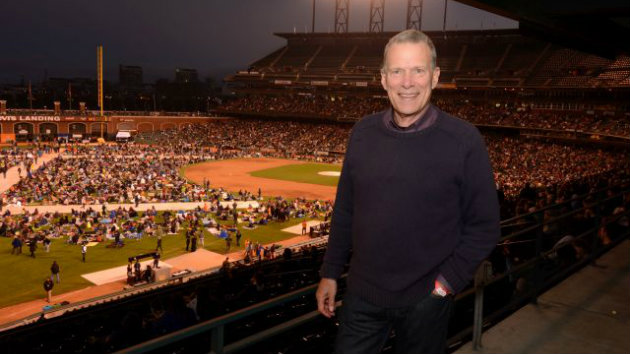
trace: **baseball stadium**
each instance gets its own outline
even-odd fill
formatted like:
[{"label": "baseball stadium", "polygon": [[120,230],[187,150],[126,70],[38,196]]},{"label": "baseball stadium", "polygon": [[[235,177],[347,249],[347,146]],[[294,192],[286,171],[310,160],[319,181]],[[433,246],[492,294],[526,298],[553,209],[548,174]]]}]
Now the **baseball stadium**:
[{"label": "baseball stadium", "polygon": [[[0,243],[3,292],[0,298],[0,343],[7,353],[327,353],[332,352],[338,322],[318,315],[315,294],[328,241],[340,173],[353,127],[365,117],[391,107],[380,78],[384,47],[395,32],[382,31],[385,0],[370,2],[370,32],[348,32],[349,0],[336,0],[335,32],[274,33],[285,44],[224,78],[224,92],[211,101],[204,97],[185,110],[145,103],[147,94],[135,92],[136,110],[106,107],[104,97],[117,95],[103,88],[103,48],[97,51],[96,93],[76,99],[76,109],[67,108],[61,98],[52,98],[52,105],[38,107],[29,86],[22,98],[0,90]],[[630,221],[630,47],[615,40],[630,32],[627,22],[617,28],[609,22],[620,6],[592,5],[585,1],[571,3],[578,10],[551,9],[537,13],[521,1],[508,5],[488,0],[459,2],[518,20],[519,29],[425,31],[436,47],[440,78],[430,101],[443,111],[472,124],[481,132],[489,155],[500,205],[501,238],[466,289],[457,294],[448,333],[448,352],[624,353],[630,349],[626,334],[630,323],[628,264]],[[422,0],[408,2],[406,28],[421,29]],[[604,29],[589,37],[572,25],[581,21]],[[341,276],[337,304],[343,303],[346,284]],[[397,350],[388,340],[382,351],[391,354]]]}]

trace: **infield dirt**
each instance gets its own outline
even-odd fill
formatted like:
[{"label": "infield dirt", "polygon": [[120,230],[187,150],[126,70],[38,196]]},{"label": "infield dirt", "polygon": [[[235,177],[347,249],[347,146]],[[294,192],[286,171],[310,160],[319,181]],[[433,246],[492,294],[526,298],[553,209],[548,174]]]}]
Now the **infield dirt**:
[{"label": "infield dirt", "polygon": [[261,158],[253,159],[238,159],[207,162],[187,167],[185,177],[196,183],[202,184],[205,179],[209,179],[212,186],[220,186],[229,191],[246,190],[255,194],[260,187],[264,196],[281,196],[289,198],[303,197],[309,199],[334,200],[336,192],[336,187],[326,186],[250,176],[251,172],[264,169],[296,164],[304,164],[305,162],[290,160]]}]

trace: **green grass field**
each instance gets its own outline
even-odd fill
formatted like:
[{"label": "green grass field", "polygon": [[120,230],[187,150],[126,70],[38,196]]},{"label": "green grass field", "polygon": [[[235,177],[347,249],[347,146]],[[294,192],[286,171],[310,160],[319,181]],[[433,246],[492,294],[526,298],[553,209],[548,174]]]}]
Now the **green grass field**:
[{"label": "green grass field", "polygon": [[[3,271],[0,276],[0,281],[3,286],[2,294],[0,298],[0,308],[15,304],[32,300],[45,298],[43,287],[44,278],[50,274],[50,267],[54,259],[58,262],[61,268],[61,284],[55,284],[53,291],[53,296],[94,285],[80,275],[127,264],[128,257],[153,251],[156,245],[156,240],[152,237],[146,237],[140,240],[125,240],[125,246],[121,248],[105,248],[110,241],[103,242],[97,246],[89,247],[86,258],[86,263],[81,262],[81,255],[80,246],[65,244],[66,238],[53,240],[49,254],[44,251],[40,243],[34,259],[29,256],[28,246],[24,246],[21,255],[11,255],[11,244],[12,238],[0,237],[0,249],[4,255],[0,259],[0,267]],[[242,235],[241,246],[237,247],[234,239],[230,252],[244,249],[243,245],[247,239],[264,244],[275,242],[297,236],[293,234],[281,231],[281,229],[301,223],[301,219],[292,219],[284,223],[271,223],[253,230],[244,229],[239,225]],[[185,238],[182,229],[179,234],[162,237],[164,251],[161,257],[163,261],[185,253]],[[216,237],[204,230],[205,249],[225,255],[225,241]]]},{"label": "green grass field", "polygon": [[305,163],[307,164],[296,164],[261,170],[255,171],[250,174],[253,176],[258,177],[307,183],[330,186],[337,186],[339,177],[333,176],[327,176],[319,175],[318,172],[323,171],[341,171],[341,165],[333,164]]}]

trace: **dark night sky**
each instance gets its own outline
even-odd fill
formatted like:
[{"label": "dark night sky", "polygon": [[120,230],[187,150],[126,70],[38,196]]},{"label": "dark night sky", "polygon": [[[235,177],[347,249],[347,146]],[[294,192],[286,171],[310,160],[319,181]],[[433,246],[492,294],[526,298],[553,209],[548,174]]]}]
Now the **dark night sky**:
[{"label": "dark night sky", "polygon": [[[284,45],[284,40],[274,36],[273,32],[311,31],[313,0],[42,0],[4,1],[0,8],[0,82],[17,83],[22,79],[40,82],[46,69],[49,77],[96,77],[96,46],[101,43],[104,47],[105,76],[107,80],[118,81],[118,64],[137,65],[143,67],[145,83],[159,78],[173,79],[175,67],[196,68],[202,78],[212,75],[219,79],[227,73],[244,68],[253,61]],[[477,10],[451,0],[448,4],[447,29],[512,28],[518,26],[516,22]],[[405,28],[407,0],[385,0],[385,31],[397,31]],[[369,24],[369,0],[350,0],[349,28],[351,32],[366,32]],[[422,30],[442,30],[444,0],[424,0]],[[335,0],[316,0],[315,32],[329,32],[333,30]]]}]

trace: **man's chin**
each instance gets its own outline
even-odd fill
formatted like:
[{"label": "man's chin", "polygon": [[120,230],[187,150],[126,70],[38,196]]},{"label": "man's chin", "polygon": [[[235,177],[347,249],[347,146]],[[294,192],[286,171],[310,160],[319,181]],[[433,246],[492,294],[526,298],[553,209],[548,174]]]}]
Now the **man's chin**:
[{"label": "man's chin", "polygon": [[397,110],[398,116],[402,118],[407,118],[412,117],[417,115],[422,111],[420,110],[414,110],[408,109],[410,110]]}]

